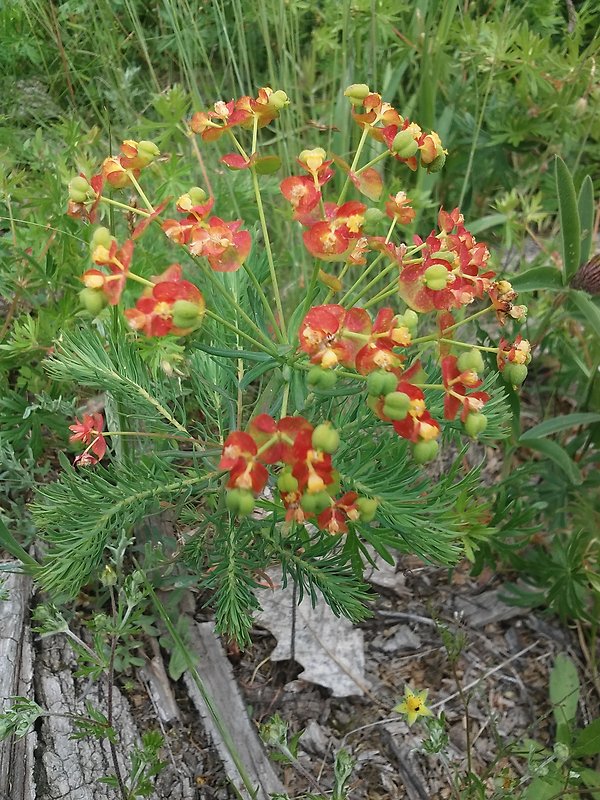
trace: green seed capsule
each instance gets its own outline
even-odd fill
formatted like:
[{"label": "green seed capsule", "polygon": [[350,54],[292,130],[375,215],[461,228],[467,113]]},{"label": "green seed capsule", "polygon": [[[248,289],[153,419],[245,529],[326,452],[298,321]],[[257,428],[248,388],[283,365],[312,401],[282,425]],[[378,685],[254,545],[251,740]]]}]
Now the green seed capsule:
[{"label": "green seed capsule", "polygon": [[376,370],[369,375],[367,379],[367,390],[370,395],[377,396],[386,395],[394,391],[398,382],[398,378],[392,373],[382,370]]},{"label": "green seed capsule", "polygon": [[472,438],[476,438],[485,431],[488,421],[485,415],[481,413],[469,413],[466,418],[464,424],[465,433]]},{"label": "green seed capsule", "polygon": [[337,380],[337,375],[333,370],[325,369],[315,366],[308,372],[307,379],[309,384],[312,388],[325,390],[333,388]]},{"label": "green seed capsule", "polygon": [[333,453],[338,449],[340,442],[339,433],[332,427],[330,423],[322,423],[313,430],[312,441],[313,447],[326,453]]},{"label": "green seed capsule", "polygon": [[393,141],[391,151],[401,158],[410,158],[416,154],[418,149],[418,144],[412,132],[407,129],[397,133]]},{"label": "green seed capsule", "polygon": [[485,369],[485,365],[480,351],[476,349],[471,349],[473,350],[462,352],[457,361],[457,367],[461,372],[470,371],[474,371],[481,374]]},{"label": "green seed capsule", "polygon": [[502,373],[505,381],[516,387],[520,387],[527,377],[528,371],[527,367],[523,364],[516,364],[508,362],[506,365]]},{"label": "green seed capsule", "polygon": [[90,248],[92,252],[99,246],[102,246],[109,250],[115,238],[111,234],[108,228],[100,226],[94,229],[90,243]]},{"label": "green seed capsule", "polygon": [[108,301],[103,291],[89,288],[84,288],[79,293],[79,298],[82,305],[92,316],[96,317],[105,307]]},{"label": "green seed capsule", "polygon": [[415,444],[413,448],[413,458],[417,464],[423,464],[432,461],[436,456],[439,449],[439,444],[435,439],[430,441],[425,441]]},{"label": "green seed capsule", "polygon": [[277,486],[280,492],[286,494],[296,492],[299,485],[297,479],[292,475],[290,471],[283,471],[277,479]]},{"label": "green seed capsule", "polygon": [[225,500],[227,508],[234,514],[241,516],[248,516],[254,510],[255,502],[253,494],[250,491],[241,489],[231,489],[226,494]]},{"label": "green seed capsule", "polygon": [[366,522],[370,522],[375,518],[378,506],[378,501],[371,498],[361,497],[357,499],[356,503],[360,516],[361,521]]},{"label": "green seed capsule", "polygon": [[314,494],[308,493],[304,494],[300,502],[301,507],[306,513],[319,514],[331,505],[331,499],[327,492],[323,492],[313,493]]}]

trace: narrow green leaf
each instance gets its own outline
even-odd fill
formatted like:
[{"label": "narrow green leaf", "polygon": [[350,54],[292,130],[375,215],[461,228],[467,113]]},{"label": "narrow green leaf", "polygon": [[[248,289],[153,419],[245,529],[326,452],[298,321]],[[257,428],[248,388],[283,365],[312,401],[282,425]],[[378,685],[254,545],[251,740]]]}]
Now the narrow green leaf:
[{"label": "narrow green leaf", "polygon": [[561,271],[553,267],[534,267],[510,279],[514,289],[519,292],[526,292],[542,290],[550,290],[557,291],[563,288]]},{"label": "narrow green leaf", "polygon": [[572,754],[575,758],[579,758],[588,756],[597,755],[600,751],[600,718],[597,718],[583,729],[578,731],[575,737]]},{"label": "narrow green leaf", "polygon": [[555,162],[555,170],[556,186],[559,208],[559,218],[561,230],[563,257],[563,280],[566,285],[580,266],[581,241],[580,222],[576,195],[572,177],[566,165],[560,157],[556,155]]},{"label": "narrow green leaf", "polygon": [[585,292],[577,290],[572,290],[569,294],[570,298],[581,312],[597,336],[600,337],[600,309],[594,302]]},{"label": "narrow green leaf", "polygon": [[480,219],[473,223],[469,223],[469,231],[475,235],[489,229],[505,223],[508,220],[507,215],[500,213],[497,213],[488,215]]},{"label": "narrow green leaf", "polygon": [[31,568],[35,568],[39,567],[38,562],[27,553],[10,532],[2,520],[0,520],[0,547],[7,551],[7,552],[26,566]]},{"label": "narrow green leaf", "polygon": [[555,462],[562,470],[571,483],[575,485],[580,485],[583,479],[581,473],[576,465],[565,450],[560,445],[553,441],[542,438],[535,439],[519,440],[520,444],[538,452]]},{"label": "narrow green leaf", "polygon": [[578,197],[578,210],[580,222],[581,247],[580,260],[580,265],[585,264],[590,258],[593,240],[594,216],[595,211],[594,200],[594,189],[592,180],[590,176],[586,175],[581,185]]},{"label": "narrow green leaf", "polygon": [[546,420],[523,433],[521,437],[522,442],[532,439],[544,437],[567,429],[581,425],[588,425],[596,422],[600,422],[600,413],[581,413],[575,413],[553,418]]},{"label": "narrow green leaf", "polygon": [[554,715],[557,725],[569,724],[575,719],[580,693],[580,684],[576,666],[571,658],[564,653],[558,653],[550,674],[549,683],[549,693]]}]

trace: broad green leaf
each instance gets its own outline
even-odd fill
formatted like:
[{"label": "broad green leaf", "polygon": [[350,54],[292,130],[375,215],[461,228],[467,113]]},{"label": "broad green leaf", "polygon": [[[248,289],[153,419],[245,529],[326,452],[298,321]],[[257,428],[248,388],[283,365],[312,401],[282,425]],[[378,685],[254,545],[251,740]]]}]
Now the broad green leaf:
[{"label": "broad green leaf", "polygon": [[600,788],[600,773],[594,769],[584,768],[579,770],[583,783],[587,786],[591,788]]},{"label": "broad green leaf", "polygon": [[573,427],[600,422],[600,413],[582,413],[569,414],[546,420],[530,429],[521,435],[521,441],[544,437]]},{"label": "broad green leaf", "polygon": [[254,166],[257,174],[264,175],[268,175],[278,171],[281,166],[281,159],[276,155],[270,155],[257,158]]},{"label": "broad green leaf", "polygon": [[580,693],[580,683],[576,667],[572,659],[564,653],[558,653],[550,674],[549,683],[549,694],[557,726],[570,726],[575,717]]},{"label": "broad green leaf", "polygon": [[553,267],[535,267],[515,276],[511,281],[513,288],[519,292],[526,292],[542,290],[548,290],[557,291],[563,288],[561,271]]},{"label": "broad green leaf", "polygon": [[594,302],[585,292],[577,290],[573,290],[568,294],[571,299],[585,318],[598,337],[600,337],[600,309]]},{"label": "broad green leaf", "polygon": [[505,223],[508,219],[506,215],[501,213],[496,213],[485,216],[473,223],[469,223],[469,231],[475,235],[489,229]]},{"label": "broad green leaf", "polygon": [[556,155],[555,162],[555,175],[559,209],[559,218],[561,230],[563,258],[563,280],[566,285],[577,270],[580,264],[581,243],[580,239],[581,233],[577,199],[571,174],[561,158]]},{"label": "broad green leaf", "polygon": [[600,753],[600,718],[597,718],[583,729],[578,731],[575,737],[573,748],[573,756],[577,758],[595,755]]},{"label": "broad green leaf", "polygon": [[582,482],[582,476],[577,466],[565,450],[560,445],[553,441],[541,438],[534,439],[518,440],[521,444],[540,453],[553,461],[562,469],[569,481],[575,485],[580,485]]},{"label": "broad green leaf", "polygon": [[564,780],[560,774],[555,775],[550,775],[543,778],[535,778],[532,782],[526,789],[522,796],[523,800],[554,800],[564,787]]},{"label": "broad green leaf", "polygon": [[578,210],[580,222],[581,236],[581,242],[580,265],[584,264],[589,260],[591,252],[593,240],[594,218],[595,211],[594,198],[594,189],[592,180],[590,176],[586,175],[581,185],[578,197]]}]

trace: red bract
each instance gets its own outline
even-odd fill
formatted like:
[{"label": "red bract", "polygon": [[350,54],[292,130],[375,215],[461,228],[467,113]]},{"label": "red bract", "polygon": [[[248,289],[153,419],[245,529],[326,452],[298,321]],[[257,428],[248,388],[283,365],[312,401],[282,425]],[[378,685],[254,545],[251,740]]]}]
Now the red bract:
[{"label": "red bract", "polygon": [[281,182],[280,187],[282,194],[291,204],[294,210],[294,219],[302,222],[306,215],[318,205],[321,198],[321,193],[315,186],[315,182],[311,177],[305,176],[299,177],[288,177]]},{"label": "red bract", "polygon": [[489,395],[484,392],[474,392],[467,394],[468,389],[478,388],[482,383],[475,371],[469,370],[461,372],[457,365],[457,356],[447,355],[441,360],[442,372],[442,378],[446,393],[444,401],[444,415],[446,420],[453,420],[458,412],[462,407],[461,419],[463,423],[470,412],[480,412],[484,405],[489,399]]},{"label": "red bract", "polygon": [[406,382],[400,382],[397,387],[397,391],[406,394],[411,400],[409,410],[405,419],[392,421],[395,430],[401,437],[416,443],[420,441],[430,441],[436,438],[440,432],[440,424],[432,418],[426,408],[424,394],[418,387]]},{"label": "red bract", "polygon": [[142,219],[135,227],[131,235],[131,239],[134,241],[141,237],[150,224],[156,220],[168,204],[170,198],[167,199],[157,206],[152,213]]},{"label": "red bract", "polygon": [[226,222],[217,217],[212,217],[206,225],[197,225],[192,228],[189,249],[193,254],[206,257],[212,269],[221,272],[229,272],[237,270],[244,262],[249,254],[251,247],[251,236],[248,230],[238,230],[242,224],[241,220]]},{"label": "red bract", "polygon": [[70,442],[74,442],[79,441],[88,446],[85,451],[77,456],[74,461],[75,465],[84,466],[93,465],[102,459],[106,452],[107,446],[106,441],[102,433],[104,422],[102,414],[98,413],[84,415],[81,422],[76,418],[75,424],[68,428],[73,432],[69,439]]},{"label": "red bract", "polygon": [[406,225],[411,223],[415,219],[416,213],[414,209],[409,205],[412,201],[407,196],[405,192],[399,191],[394,195],[390,195],[390,199],[385,205],[386,215],[392,219],[396,218],[398,223]]},{"label": "red bract", "polygon": [[368,339],[371,328],[371,321],[365,309],[354,308],[347,311],[340,305],[330,304],[312,308],[304,318],[298,333],[301,349],[311,356],[311,361],[325,368],[331,368],[339,363],[346,366],[354,366],[356,354]]},{"label": "red bract", "polygon": [[110,271],[110,275],[95,269],[87,270],[82,277],[82,281],[87,288],[102,289],[107,298],[110,305],[117,305],[125,286],[134,250],[134,243],[130,238],[119,248],[117,243],[114,239],[109,249],[101,245],[97,246],[92,254],[92,260],[99,266],[106,266]]},{"label": "red bract", "polygon": [[366,206],[355,201],[351,201],[330,210],[326,209],[327,220],[314,223],[303,234],[304,243],[307,249],[314,257],[327,261],[343,261],[353,250],[355,246],[354,240],[361,237],[363,223]]},{"label": "red bract", "polygon": [[[424,245],[421,250],[421,258],[415,263],[405,262],[399,277],[399,293],[403,300],[416,311],[447,310],[463,306],[482,296],[489,289],[494,273],[490,271],[481,272],[486,268],[489,252],[485,244],[477,242],[470,232],[463,226],[463,218],[457,208],[450,214],[440,211],[441,232],[432,231],[425,241],[416,235],[414,239],[416,245]],[[429,288],[428,283],[428,271],[435,266],[445,277],[434,282],[444,284],[443,288]]]},{"label": "red bract", "polygon": [[185,335],[197,327],[203,316],[205,308],[204,298],[198,288],[189,282],[181,279],[181,265],[172,265],[157,281],[152,289],[147,289],[136,303],[135,308],[125,310],[125,314],[130,326],[135,330],[143,331],[147,336],[162,336],[172,333],[176,335]]},{"label": "red bract", "polygon": [[356,503],[358,496],[355,492],[347,492],[317,517],[317,524],[322,530],[326,530],[332,535],[336,535],[349,532],[347,524],[348,520],[355,521],[359,520],[359,512]]},{"label": "red bract", "polygon": [[312,430],[305,429],[301,431],[297,436],[294,443],[292,455],[293,461],[292,474],[298,481],[300,490],[313,494],[324,491],[328,485],[333,482],[331,455],[313,447],[312,440]]},{"label": "red bract", "polygon": [[280,90],[274,91],[269,87],[262,87],[255,99],[245,96],[236,101],[232,100],[227,103],[220,101],[214,104],[213,110],[206,112],[198,112],[193,115],[190,126],[194,133],[199,133],[205,141],[214,141],[221,137],[227,130],[239,125],[247,128],[256,122],[258,127],[263,127],[273,121],[278,115],[280,110],[289,102],[286,94]]},{"label": "red bract", "polygon": [[379,311],[373,324],[370,338],[366,345],[361,348],[356,356],[356,368],[359,373],[366,374],[378,369],[383,369],[400,376],[404,357],[394,352],[392,348],[400,346],[408,346],[412,338],[409,330],[406,326],[398,324],[394,311],[390,308],[384,308]]},{"label": "red bract", "polygon": [[[249,433],[262,451],[259,457],[264,464],[273,464],[278,462],[291,463],[294,443],[297,436],[301,431],[308,431],[312,433],[313,427],[307,420],[300,416],[285,417],[277,422],[267,414],[260,414],[252,420],[249,426]],[[262,449],[268,442],[272,443],[263,450]]]},{"label": "red bract", "polygon": [[245,463],[251,458],[256,455],[258,449],[255,441],[249,434],[241,431],[234,431],[226,439],[223,446],[223,451],[219,465],[219,469],[226,470],[232,469],[241,458]]}]

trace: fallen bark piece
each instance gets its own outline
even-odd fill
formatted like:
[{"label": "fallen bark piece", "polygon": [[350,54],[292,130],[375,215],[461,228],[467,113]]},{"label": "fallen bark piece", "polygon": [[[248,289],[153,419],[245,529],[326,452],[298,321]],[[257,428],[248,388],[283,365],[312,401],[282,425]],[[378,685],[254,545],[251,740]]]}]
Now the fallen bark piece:
[{"label": "fallen bark piece", "polygon": [[[248,717],[247,710],[234,677],[231,666],[215,633],[213,622],[191,624],[189,628],[189,647],[198,659],[198,672],[214,708],[224,727],[229,733],[234,746],[243,762],[243,766],[252,783],[257,789],[256,800],[269,800],[271,794],[284,793],[285,788],[275,773],[254,727]],[[184,681],[191,699],[202,718],[205,729],[217,750],[229,779],[242,798],[248,798],[239,770],[191,673],[187,671],[184,675]]]},{"label": "fallen bark piece", "polygon": [[[293,587],[289,586],[272,591],[262,590],[259,599],[263,610],[255,616],[257,623],[270,631],[276,637],[278,642],[270,657],[272,661],[279,661],[293,659],[305,668],[298,678],[331,689],[334,697],[361,696],[371,688],[364,674],[365,668],[364,641],[362,631],[355,629],[349,620],[335,616],[327,604],[321,599],[314,609],[307,594],[295,607]],[[269,575],[274,585],[279,585],[281,574],[271,570]]]},{"label": "fallen bark piece", "polygon": [[162,723],[171,724],[181,721],[181,716],[171,686],[157,642],[153,640],[155,645],[153,658],[147,660],[145,664],[140,670],[140,674],[158,717]]},{"label": "fallen bark piece", "polygon": [[[2,623],[0,627],[0,712],[11,705],[10,697],[19,696],[33,699],[32,678],[32,657],[31,634],[29,623],[29,604],[32,590],[31,581],[27,575],[13,573],[0,573],[3,580],[3,589],[8,595],[7,600],[1,601]],[[8,800],[36,800],[34,777],[34,748],[37,740],[33,733],[20,739],[12,737],[0,743],[0,798]],[[15,562],[14,569],[19,568]]]},{"label": "fallen bark piece", "polygon": [[394,764],[403,783],[408,800],[430,800],[431,795],[427,788],[424,778],[414,756],[415,750],[407,745],[398,744],[391,730],[393,726],[387,725],[381,729],[380,734],[387,750],[394,758]]},{"label": "fallen bark piece", "polygon": [[491,623],[508,620],[526,614],[527,609],[505,603],[499,597],[500,592],[496,590],[490,590],[473,597],[457,597],[455,601],[456,610],[462,613],[464,620],[473,627],[479,628]]}]

